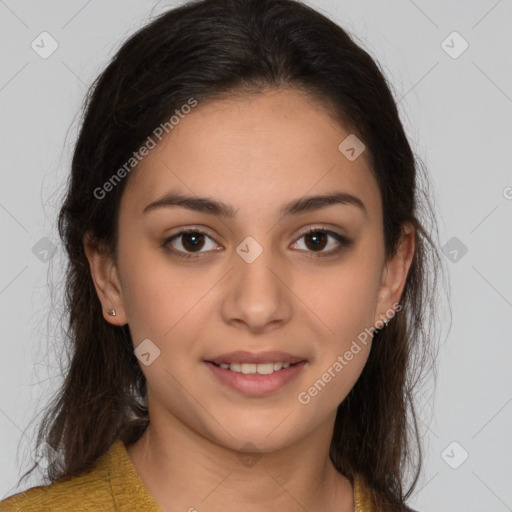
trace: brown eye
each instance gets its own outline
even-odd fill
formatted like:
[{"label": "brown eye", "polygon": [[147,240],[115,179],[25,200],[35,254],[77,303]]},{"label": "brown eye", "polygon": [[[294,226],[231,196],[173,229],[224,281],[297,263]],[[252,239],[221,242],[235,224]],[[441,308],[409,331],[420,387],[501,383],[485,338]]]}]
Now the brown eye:
[{"label": "brown eye", "polygon": [[[189,229],[180,232],[165,240],[163,244],[164,249],[179,257],[186,258],[201,258],[203,253],[219,250],[219,248],[208,234],[202,231],[193,229]],[[299,238],[305,240],[305,249],[300,249],[309,254],[311,258],[334,256],[344,249],[352,245],[353,241],[342,235],[325,229],[316,228],[312,228]],[[203,250],[209,241],[213,242],[211,247],[203,252]],[[331,245],[330,249],[324,250],[330,246]],[[297,241],[294,245],[298,245]]]},{"label": "brown eye", "polygon": [[165,249],[180,257],[189,258],[200,257],[201,253],[207,252],[209,251],[202,251],[209,239],[212,243],[210,249],[215,251],[217,246],[209,235],[203,231],[190,229],[182,231],[165,240],[163,246]]},{"label": "brown eye", "polygon": [[194,251],[200,249],[204,246],[204,235],[201,233],[184,233],[182,236],[182,244],[186,251]]},{"label": "brown eye", "polygon": [[[311,228],[297,240],[305,239],[306,252],[311,253],[311,257],[324,257],[333,256],[352,245],[353,241],[342,235],[332,231],[321,228]],[[325,250],[329,245],[329,240],[331,239],[335,241],[330,244],[331,248],[329,250]]]},{"label": "brown eye", "polygon": [[304,235],[306,242],[307,247],[313,250],[322,250],[326,245],[329,237],[325,232],[319,231],[315,231],[317,232],[312,232]]}]

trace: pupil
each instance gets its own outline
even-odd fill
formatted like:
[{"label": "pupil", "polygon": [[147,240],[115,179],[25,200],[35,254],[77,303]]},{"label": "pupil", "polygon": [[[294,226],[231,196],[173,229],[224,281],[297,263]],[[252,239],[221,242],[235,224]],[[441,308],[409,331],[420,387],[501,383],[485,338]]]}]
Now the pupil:
[{"label": "pupil", "polygon": [[324,244],[327,237],[326,233],[320,232],[315,232],[310,234],[306,238],[306,240],[312,240],[314,241],[311,247],[307,242],[307,244],[309,248],[317,248],[317,250],[321,244],[323,249],[323,242]]},{"label": "pupil", "polygon": [[[186,250],[192,250],[196,249],[201,248],[204,242],[204,236],[199,233],[186,233],[183,237],[183,245]],[[313,243],[307,243],[308,247],[314,249],[323,248],[327,237],[326,233],[320,232],[316,232],[309,234],[306,238],[307,241],[311,240]]]},{"label": "pupil", "polygon": [[203,247],[202,246],[203,239],[203,235],[199,233],[186,233],[184,236],[183,241],[183,245],[187,250],[191,250],[199,248]]}]

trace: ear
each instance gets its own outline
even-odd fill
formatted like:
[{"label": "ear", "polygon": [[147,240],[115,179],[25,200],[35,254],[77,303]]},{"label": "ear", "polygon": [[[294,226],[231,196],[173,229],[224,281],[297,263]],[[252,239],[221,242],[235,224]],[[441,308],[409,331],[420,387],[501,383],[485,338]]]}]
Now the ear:
[{"label": "ear", "polygon": [[[114,325],[121,326],[127,323],[121,287],[118,276],[117,268],[113,259],[103,247],[93,241],[93,238],[87,233],[83,240],[85,253],[89,263],[91,274],[98,297],[102,305],[103,315],[106,321]],[[108,310],[115,309],[115,316],[108,315]]]},{"label": "ear", "polygon": [[379,289],[374,324],[380,325],[384,322],[389,321],[393,315],[396,308],[396,304],[399,303],[406,281],[415,251],[415,228],[409,223],[403,224],[401,237],[399,245],[395,254],[388,259],[383,269],[382,274],[381,284]]}]

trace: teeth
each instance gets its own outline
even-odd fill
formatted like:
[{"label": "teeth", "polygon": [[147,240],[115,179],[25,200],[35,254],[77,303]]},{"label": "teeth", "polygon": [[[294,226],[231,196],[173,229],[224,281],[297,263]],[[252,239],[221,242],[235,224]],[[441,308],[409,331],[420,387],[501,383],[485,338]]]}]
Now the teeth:
[{"label": "teeth", "polygon": [[224,369],[228,369],[235,372],[239,373],[248,374],[256,374],[267,375],[280,370],[283,368],[288,368],[290,365],[290,363],[272,362],[262,363],[257,364],[251,363],[221,363],[219,366]]},{"label": "teeth", "polygon": [[252,364],[245,363],[241,364],[241,372],[244,374],[252,374],[256,373],[257,367],[257,365],[256,364]]},{"label": "teeth", "polygon": [[256,372],[259,374],[266,375],[270,374],[274,372],[274,363],[263,363],[261,364],[255,365],[256,367]]},{"label": "teeth", "polygon": [[231,371],[241,372],[241,364],[237,363],[232,363],[229,369],[233,370]]}]

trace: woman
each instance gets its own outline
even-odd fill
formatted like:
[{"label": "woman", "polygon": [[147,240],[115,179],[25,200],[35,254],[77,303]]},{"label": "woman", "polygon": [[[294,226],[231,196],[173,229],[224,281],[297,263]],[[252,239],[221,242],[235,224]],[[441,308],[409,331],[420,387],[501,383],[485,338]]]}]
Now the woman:
[{"label": "woman", "polygon": [[47,484],[3,500],[0,510],[250,510],[404,511],[420,470],[419,436],[413,404],[414,384],[426,369],[432,352],[427,323],[434,298],[430,291],[439,261],[435,246],[419,217],[418,169],[388,86],[375,61],[338,26],[309,7],[292,0],[198,0],[166,12],[127,40],[91,89],[74,155],[68,193],[59,218],[59,230],[68,253],[67,294],[72,359],[62,389],[41,424],[37,444],[47,450]]}]

